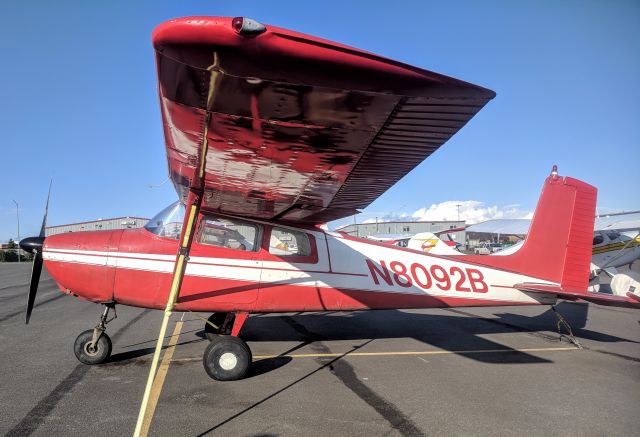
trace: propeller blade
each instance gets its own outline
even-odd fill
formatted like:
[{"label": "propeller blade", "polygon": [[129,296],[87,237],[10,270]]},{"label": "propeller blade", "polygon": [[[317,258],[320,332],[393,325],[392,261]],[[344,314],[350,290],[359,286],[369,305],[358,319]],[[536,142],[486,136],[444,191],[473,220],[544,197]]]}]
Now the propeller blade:
[{"label": "propeller blade", "polygon": [[52,182],[51,178],[48,193],[43,220],[40,232],[39,237],[45,237],[46,223],[47,223],[48,209],[51,191]]},{"label": "propeller blade", "polygon": [[26,324],[28,324],[30,319],[34,304],[37,291],[42,268],[43,263],[42,252],[41,250],[35,252],[32,269],[28,299],[26,310]]},{"label": "propeller blade", "polygon": [[26,310],[26,317],[25,321],[28,325],[33,308],[41,274],[43,262],[43,258],[42,254],[45,237],[48,209],[51,191],[52,179],[50,182],[43,220],[39,236],[37,237],[31,237],[21,240],[20,247],[24,250],[34,254],[27,305]]}]

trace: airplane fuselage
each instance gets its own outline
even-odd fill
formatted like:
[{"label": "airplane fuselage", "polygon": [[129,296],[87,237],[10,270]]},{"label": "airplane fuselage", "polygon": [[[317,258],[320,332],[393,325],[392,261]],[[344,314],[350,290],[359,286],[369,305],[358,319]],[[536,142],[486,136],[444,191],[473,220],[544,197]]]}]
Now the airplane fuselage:
[{"label": "airplane fuselage", "polygon": [[[209,245],[203,235],[206,230],[201,223],[192,246],[176,310],[219,312],[235,311],[266,312],[379,309],[390,308],[418,308],[467,306],[554,304],[555,296],[519,291],[512,286],[523,282],[558,285],[552,282],[485,265],[479,256],[437,256],[313,228],[301,229],[272,223],[241,220],[237,229],[251,228],[255,241],[243,243],[244,248]],[[96,302],[110,302],[148,308],[164,308],[170,288],[178,244],[176,239],[159,236],[145,229],[131,229],[55,235],[46,239],[43,255],[48,269],[62,291]],[[305,252],[291,253],[273,248],[273,233],[284,239],[289,233],[304,241]]]}]

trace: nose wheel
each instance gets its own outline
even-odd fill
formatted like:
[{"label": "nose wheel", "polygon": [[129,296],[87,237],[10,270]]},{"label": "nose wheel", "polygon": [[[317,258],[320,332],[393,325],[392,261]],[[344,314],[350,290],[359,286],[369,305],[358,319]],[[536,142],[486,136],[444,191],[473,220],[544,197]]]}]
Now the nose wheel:
[{"label": "nose wheel", "polygon": [[246,343],[238,337],[241,329],[248,317],[248,313],[244,312],[240,312],[235,314],[215,314],[211,316],[210,320],[216,316],[220,317],[224,316],[224,322],[219,326],[223,326],[222,332],[227,332],[227,327],[230,327],[231,335],[222,335],[212,332],[211,338],[208,334],[207,337],[211,340],[206,348],[203,357],[203,365],[208,375],[212,378],[221,381],[241,380],[246,375],[250,368],[252,361],[252,354],[250,349]]},{"label": "nose wheel", "polygon": [[112,349],[112,343],[110,338],[106,333],[102,332],[97,341],[94,341],[94,331],[92,328],[81,333],[76,339],[74,345],[74,352],[78,360],[83,363],[89,365],[99,364],[105,362],[110,356]]},{"label": "nose wheel", "polygon": [[[117,317],[114,304],[106,304],[105,309],[100,319],[99,323],[95,328],[84,331],[76,338],[74,345],[74,352],[78,360],[84,364],[91,365],[100,364],[106,361],[110,356],[112,349],[112,342],[110,338],[106,333],[106,325]],[[114,309],[114,316],[110,319],[107,317],[110,309]]]}]

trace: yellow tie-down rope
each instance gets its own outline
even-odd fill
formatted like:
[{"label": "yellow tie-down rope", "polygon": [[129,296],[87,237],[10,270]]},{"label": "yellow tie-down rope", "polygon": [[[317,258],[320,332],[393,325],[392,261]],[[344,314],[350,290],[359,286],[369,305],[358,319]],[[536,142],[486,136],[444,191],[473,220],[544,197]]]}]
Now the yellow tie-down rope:
[{"label": "yellow tie-down rope", "polygon": [[[209,92],[207,96],[207,110],[204,120],[202,142],[197,164],[194,168],[194,178],[191,182],[189,198],[190,209],[187,213],[186,224],[177,257],[170,291],[165,310],[144,393],[134,433],[134,437],[146,436],[149,428],[148,424],[151,419],[152,411],[147,411],[150,396],[158,365],[160,353],[163,345],[168,323],[179,294],[188,259],[187,255],[189,250],[196,223],[197,216],[202,202],[205,179],[206,161],[208,149],[208,133],[211,116],[210,108],[212,108],[215,94],[219,80],[219,73],[216,69],[219,65],[219,58],[215,52],[213,63],[207,70],[211,72]],[[143,426],[146,422],[148,426]]]},{"label": "yellow tie-down rope", "polygon": [[[193,233],[199,208],[197,204],[191,204],[186,227],[177,259],[169,296],[166,307],[164,311],[164,315],[150,369],[134,433],[134,437],[138,437],[142,435],[143,424],[149,421],[147,410],[150,395],[156,373],[160,355],[169,321],[178,296],[186,265],[186,250],[189,246],[190,238]],[[201,201],[199,197],[198,203]]]}]

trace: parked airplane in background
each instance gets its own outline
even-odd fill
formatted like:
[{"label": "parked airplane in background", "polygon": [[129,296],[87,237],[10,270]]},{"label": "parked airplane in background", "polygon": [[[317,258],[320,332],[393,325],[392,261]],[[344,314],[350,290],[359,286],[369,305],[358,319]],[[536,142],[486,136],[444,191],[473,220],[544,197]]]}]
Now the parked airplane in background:
[{"label": "parked airplane in background", "polygon": [[596,231],[594,234],[592,263],[596,266],[598,270],[604,270],[611,274],[615,274],[615,268],[630,265],[640,257],[640,233],[620,232],[616,230],[608,230],[606,231]]},{"label": "parked airplane in background", "polygon": [[224,381],[243,378],[252,363],[251,351],[239,335],[250,313],[508,305],[554,305],[558,299],[580,299],[603,304],[638,307],[638,295],[615,296],[587,292],[596,189],[582,181],[558,175],[555,167],[545,182],[526,243],[518,252],[507,256],[443,255],[397,247],[326,231],[319,224],[351,215],[370,204],[465,125],[495,94],[490,90],[339,44],[240,18],[193,17],[172,20],[160,25],[153,33],[159,84],[159,93],[169,171],[180,201],[166,208],[141,229],[87,232],[23,239],[21,248],[36,252],[27,308],[28,323],[43,261],[62,292],[105,305],[99,325],[78,335],[73,350],[82,363],[95,364],[108,360],[112,344],[105,331],[109,312],[116,304],[165,310],[149,378],[152,382],[170,315],[174,310],[214,313],[204,327],[212,340],[204,351],[203,364],[210,377]]},{"label": "parked airplane in background", "polygon": [[[407,247],[412,249],[435,254],[452,255],[460,255],[459,249],[462,245],[454,240],[451,236],[451,232],[463,230],[463,228],[459,228],[437,232],[422,232],[414,235],[404,234],[382,234],[369,236],[366,238],[379,242],[400,247]],[[448,240],[443,240],[439,237],[446,234]]]},{"label": "parked airplane in background", "polygon": [[453,239],[449,238],[445,241],[440,238],[440,235],[445,235],[449,236],[448,231],[438,233],[426,232],[419,233],[408,239],[407,246],[408,248],[434,254],[449,255],[458,255],[462,254],[458,250],[460,243],[456,243]]},{"label": "parked airplane in background", "polygon": [[[612,278],[611,283],[612,292],[617,295],[624,295],[631,290],[637,292],[640,288],[640,274],[632,271],[621,273],[616,269],[626,266],[630,267],[640,256],[640,215],[636,212],[622,213],[596,218],[592,244],[592,256],[590,270],[590,291],[600,291],[599,275],[603,272]],[[517,252],[523,246],[524,240],[493,254],[497,256],[506,256]],[[505,229],[501,220],[482,223],[483,232],[491,233],[491,230]],[[526,228],[529,221],[522,220],[520,224],[512,229],[520,228],[519,235],[526,235]]]},{"label": "parked airplane in background", "polygon": [[413,235],[407,234],[378,234],[367,236],[366,238],[377,242],[396,246],[401,247],[407,247],[408,243],[412,236]]},{"label": "parked airplane in background", "polygon": [[617,273],[616,269],[626,265],[630,265],[636,260],[640,258],[640,210],[635,212],[611,214],[596,217],[595,228],[593,243],[592,269],[596,274],[603,270],[611,277]]}]

